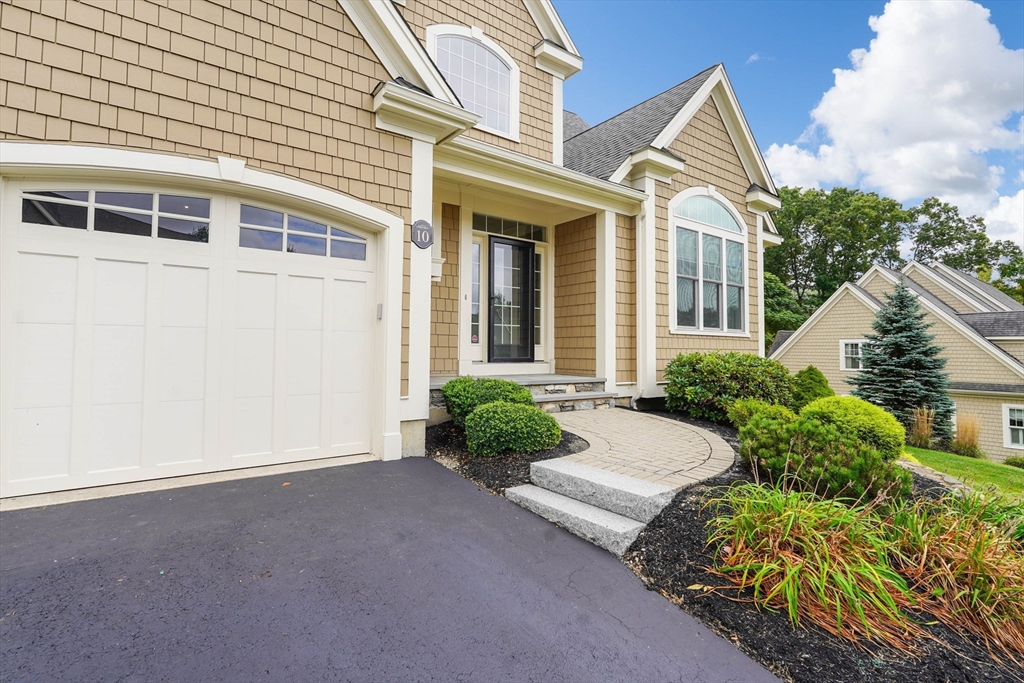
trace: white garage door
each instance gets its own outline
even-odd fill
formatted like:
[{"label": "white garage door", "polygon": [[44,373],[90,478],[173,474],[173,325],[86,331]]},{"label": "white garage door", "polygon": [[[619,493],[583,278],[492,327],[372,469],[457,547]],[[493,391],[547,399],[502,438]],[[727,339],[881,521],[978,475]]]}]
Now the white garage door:
[{"label": "white garage door", "polygon": [[176,188],[94,187],[10,183],[4,196],[2,219],[2,339],[0,345],[2,368],[2,496],[10,496],[368,452],[378,395],[370,380],[375,361],[375,240],[372,236],[318,217],[260,202]]}]

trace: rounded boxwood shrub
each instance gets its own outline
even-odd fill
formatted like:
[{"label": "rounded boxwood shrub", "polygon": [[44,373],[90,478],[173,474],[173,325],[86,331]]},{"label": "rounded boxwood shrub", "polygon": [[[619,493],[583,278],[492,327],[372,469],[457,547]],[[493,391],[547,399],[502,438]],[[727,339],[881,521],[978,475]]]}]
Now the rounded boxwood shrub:
[{"label": "rounded boxwood shrub", "polygon": [[548,449],[557,445],[561,439],[561,429],[553,417],[534,406],[498,401],[482,405],[472,412],[465,420],[468,451],[476,456],[491,456],[503,453],[529,453]]},{"label": "rounded boxwood shrub", "polygon": [[793,409],[799,411],[808,404],[820,398],[830,397],[835,395],[823,373],[811,364],[808,367],[794,374],[792,391],[793,395]]},{"label": "rounded boxwood shrub", "polygon": [[463,376],[451,380],[442,386],[441,390],[445,400],[447,410],[456,426],[464,426],[466,417],[481,405],[497,401],[533,406],[534,402],[532,395],[528,389],[512,381],[492,378],[475,378]]},{"label": "rounded boxwood shrub", "polygon": [[843,434],[857,439],[878,451],[884,460],[892,462],[899,458],[902,452],[906,437],[904,427],[894,416],[883,409],[859,398],[848,396],[842,397],[834,396],[813,401],[802,409],[799,416],[815,419],[834,426]]},{"label": "rounded boxwood shrub", "polygon": [[756,412],[739,432],[742,456],[757,473],[775,483],[783,483],[796,489],[846,501],[865,501],[874,499],[883,493],[895,499],[903,499],[910,493],[911,475],[896,463],[885,461],[880,452],[849,432],[844,432],[832,424],[802,414],[791,420],[785,415],[769,415],[764,412]]},{"label": "rounded boxwood shrub", "polygon": [[776,418],[791,421],[796,419],[796,415],[787,407],[775,404],[770,404],[763,401],[752,399],[740,399],[733,402],[728,411],[729,421],[738,429],[746,425],[755,413],[763,413]]},{"label": "rounded boxwood shrub", "polygon": [[665,372],[666,386],[666,407],[670,410],[682,410],[693,416],[720,422],[726,422],[728,409],[738,398],[755,399],[774,404],[789,405],[792,401],[791,378],[787,369],[779,362],[754,355],[735,352],[723,353],[719,352],[709,353],[698,352],[678,355],[667,364]]}]

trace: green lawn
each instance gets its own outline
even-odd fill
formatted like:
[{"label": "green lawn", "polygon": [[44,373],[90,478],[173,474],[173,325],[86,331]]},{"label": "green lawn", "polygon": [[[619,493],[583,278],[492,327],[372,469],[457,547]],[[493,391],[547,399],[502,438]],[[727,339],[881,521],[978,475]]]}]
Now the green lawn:
[{"label": "green lawn", "polygon": [[988,461],[964,457],[953,454],[906,446],[905,450],[924,465],[952,476],[977,488],[987,488],[993,485],[1006,495],[1017,497],[1024,497],[1024,470]]}]

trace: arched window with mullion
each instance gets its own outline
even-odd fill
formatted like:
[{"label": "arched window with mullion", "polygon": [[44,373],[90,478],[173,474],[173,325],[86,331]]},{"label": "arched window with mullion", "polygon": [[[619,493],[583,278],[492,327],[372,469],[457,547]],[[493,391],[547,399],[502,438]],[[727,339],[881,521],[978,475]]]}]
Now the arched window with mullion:
[{"label": "arched window with mullion", "polygon": [[507,134],[512,133],[512,67],[493,50],[474,38],[458,35],[439,35],[436,39],[436,61],[439,69],[465,108],[481,116],[480,126]]}]

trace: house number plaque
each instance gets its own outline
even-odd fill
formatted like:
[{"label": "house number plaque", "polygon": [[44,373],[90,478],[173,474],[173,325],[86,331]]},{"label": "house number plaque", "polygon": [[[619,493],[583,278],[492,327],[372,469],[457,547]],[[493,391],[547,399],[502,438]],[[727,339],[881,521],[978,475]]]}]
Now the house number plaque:
[{"label": "house number plaque", "polygon": [[411,227],[411,240],[415,245],[421,249],[426,249],[431,247],[434,241],[434,230],[432,225],[428,222],[424,220],[416,220]]}]

